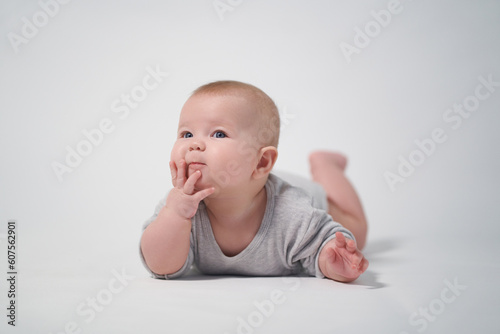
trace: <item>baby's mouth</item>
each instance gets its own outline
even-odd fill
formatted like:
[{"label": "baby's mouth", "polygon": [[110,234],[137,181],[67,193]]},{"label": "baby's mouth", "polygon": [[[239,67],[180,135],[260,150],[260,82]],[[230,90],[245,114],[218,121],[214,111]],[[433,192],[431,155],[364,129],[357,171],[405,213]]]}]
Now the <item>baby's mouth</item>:
[{"label": "baby's mouth", "polygon": [[188,174],[191,173],[195,172],[196,170],[200,170],[200,171],[206,167],[206,164],[199,162],[192,162],[188,164],[188,168],[187,170]]},{"label": "baby's mouth", "polygon": [[199,162],[193,162],[189,163],[188,167],[191,168],[197,169],[202,167],[205,166],[206,166],[206,164]]},{"label": "baby's mouth", "polygon": [[186,178],[189,178],[192,174],[198,170],[202,171],[206,166],[206,164],[199,162],[192,162],[188,164],[188,167],[186,171]]}]

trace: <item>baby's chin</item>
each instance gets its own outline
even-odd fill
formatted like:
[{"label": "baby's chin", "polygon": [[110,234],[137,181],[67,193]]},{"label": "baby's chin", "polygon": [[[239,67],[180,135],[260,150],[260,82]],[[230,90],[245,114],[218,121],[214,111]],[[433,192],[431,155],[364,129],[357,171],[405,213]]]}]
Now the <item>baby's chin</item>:
[{"label": "baby's chin", "polygon": [[194,191],[196,192],[213,187],[214,187],[214,185],[209,183],[202,182],[198,182],[195,184]]},{"label": "baby's chin", "polygon": [[[202,174],[200,178],[196,181],[195,186],[195,191],[198,191],[212,187],[216,187],[215,182],[212,181],[210,176],[206,174],[210,174],[206,171],[202,171]],[[187,176],[188,178],[197,171],[193,170],[188,170]]]},{"label": "baby's chin", "polygon": [[[213,195],[217,196],[226,190],[230,188],[234,188],[233,180],[231,176],[226,172],[221,172],[217,173],[206,166],[199,169],[202,174],[195,184],[195,192],[214,187],[215,191]],[[196,172],[196,169],[188,169],[187,177],[189,177]]]}]

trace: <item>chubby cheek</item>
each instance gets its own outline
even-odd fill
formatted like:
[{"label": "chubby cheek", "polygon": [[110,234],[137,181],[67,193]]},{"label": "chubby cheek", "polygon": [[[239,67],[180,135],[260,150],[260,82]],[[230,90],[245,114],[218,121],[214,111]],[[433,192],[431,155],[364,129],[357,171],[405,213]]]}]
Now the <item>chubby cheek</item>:
[{"label": "chubby cheek", "polygon": [[216,185],[222,188],[226,186],[239,184],[241,182],[245,182],[252,172],[253,159],[247,155],[242,154],[234,147],[226,147],[217,151],[217,154],[214,154],[215,159],[211,159],[209,166],[209,177]]}]

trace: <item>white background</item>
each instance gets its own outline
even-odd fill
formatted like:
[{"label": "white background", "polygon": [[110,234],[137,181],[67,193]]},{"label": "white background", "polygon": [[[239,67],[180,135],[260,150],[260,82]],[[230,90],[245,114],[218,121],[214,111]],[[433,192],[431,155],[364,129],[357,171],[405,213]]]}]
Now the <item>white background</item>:
[{"label": "white background", "polygon": [[[232,9],[218,14],[212,0],[182,1],[74,1],[54,7],[54,1],[0,1],[0,233],[0,268],[7,273],[7,221],[15,219],[18,227],[17,327],[7,326],[7,282],[0,279],[0,331],[16,333],[62,333],[69,322],[68,333],[204,332],[208,333],[265,332],[357,333],[376,332],[393,333],[498,332],[500,301],[499,194],[500,92],[499,86],[455,129],[442,118],[448,109],[474,95],[480,76],[500,83],[500,3],[496,1],[457,1],[403,0],[384,28],[376,23],[372,11],[386,10],[390,1],[220,1]],[[362,200],[371,226],[366,254],[372,265],[355,284],[345,285],[313,278],[297,278],[297,286],[279,278],[198,278],[169,282],[150,279],[140,263],[137,250],[142,225],[170,186],[168,163],[180,109],[191,91],[203,83],[223,79],[239,80],[259,86],[273,98],[284,116],[277,168],[309,177],[307,155],[316,148],[342,151],[350,158],[347,172]],[[447,139],[392,191],[383,174],[398,173],[399,155],[407,159],[418,148],[414,141],[429,138],[434,128],[441,128]],[[65,162],[68,147],[74,149],[87,138],[81,132],[97,128],[103,119],[110,119],[114,127],[81,163],[59,180],[51,165]],[[113,102],[141,85],[149,67],[170,74],[125,118],[112,111]],[[356,30],[367,26],[375,27],[368,43],[348,58],[341,52],[341,42],[355,46]],[[284,291],[286,300],[260,319],[254,303],[269,299],[273,290]],[[447,280],[467,287],[451,303],[443,303],[441,295]],[[109,294],[109,284],[115,284],[113,270],[133,276],[119,292]],[[88,298],[96,298],[105,304],[91,321],[76,310],[89,310]],[[26,38],[26,21],[41,25]],[[242,328],[238,319],[255,320],[253,327]],[[420,310],[431,307],[431,315],[425,319]],[[11,43],[14,35],[24,43]]]}]

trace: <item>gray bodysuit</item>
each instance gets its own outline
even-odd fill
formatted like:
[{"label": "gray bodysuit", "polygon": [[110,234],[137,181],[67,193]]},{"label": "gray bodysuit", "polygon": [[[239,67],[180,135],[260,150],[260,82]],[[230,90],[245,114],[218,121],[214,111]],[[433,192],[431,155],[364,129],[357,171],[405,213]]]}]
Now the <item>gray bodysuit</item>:
[{"label": "gray bodysuit", "polygon": [[[247,247],[237,255],[230,257],[224,255],[216,242],[206,210],[205,203],[200,202],[198,210],[192,220],[192,227],[190,239],[190,250],[184,266],[177,272],[169,275],[159,275],[152,272],[147,266],[141,253],[142,262],[154,277],[165,279],[177,278],[188,272],[193,264],[204,274],[222,275],[279,276],[298,274],[304,272],[308,275],[324,278],[318,266],[319,254],[322,248],[329,240],[333,239],[336,232],[340,231],[348,238],[354,239],[352,233],[333,220],[326,211],[327,207],[326,196],[319,185],[305,179],[285,174],[281,176],[302,187],[296,187],[271,173],[266,184],[267,200],[265,213],[260,227],[255,237]],[[152,217],[145,222],[144,229],[155,219],[166,201],[166,196],[158,204]]]}]

